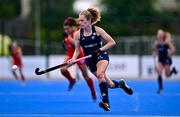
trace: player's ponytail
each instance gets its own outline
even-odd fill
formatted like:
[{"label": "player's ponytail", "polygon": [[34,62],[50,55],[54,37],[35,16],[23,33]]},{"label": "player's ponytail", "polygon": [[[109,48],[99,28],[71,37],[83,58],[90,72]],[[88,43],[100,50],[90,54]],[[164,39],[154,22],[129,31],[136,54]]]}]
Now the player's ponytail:
[{"label": "player's ponytail", "polygon": [[90,12],[92,16],[91,20],[92,24],[94,24],[98,22],[99,20],[100,22],[101,16],[101,15],[99,11],[97,9],[93,8],[89,8],[86,10]]},{"label": "player's ponytail", "polygon": [[96,24],[99,20],[100,22],[101,16],[101,15],[99,11],[100,10],[98,10],[94,8],[88,8],[88,9],[81,12],[80,15],[84,15],[87,19],[87,20],[91,20],[91,24]]},{"label": "player's ponytail", "polygon": [[168,32],[164,32],[164,37],[166,42],[167,40],[167,42],[170,41],[171,41],[171,34]]}]

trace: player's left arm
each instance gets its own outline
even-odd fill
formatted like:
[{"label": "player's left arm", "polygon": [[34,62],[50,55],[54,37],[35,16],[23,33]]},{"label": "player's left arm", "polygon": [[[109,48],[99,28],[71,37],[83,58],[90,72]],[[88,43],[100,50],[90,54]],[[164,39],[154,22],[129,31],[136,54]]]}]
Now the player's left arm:
[{"label": "player's left arm", "polygon": [[112,47],[116,45],[116,43],[112,37],[104,30],[101,28],[96,26],[95,28],[97,33],[101,36],[102,36],[102,37],[106,42],[106,44],[101,47],[100,50],[103,51],[107,50]]},{"label": "player's left arm", "polygon": [[75,40],[70,36],[68,36],[69,42],[70,40],[71,45],[75,46]]},{"label": "player's left arm", "polygon": [[176,50],[172,42],[171,41],[167,41],[167,43],[169,47],[168,55],[170,56],[175,53]]},{"label": "player's left arm", "polygon": [[19,46],[18,49],[18,53],[19,53],[18,57],[21,59],[23,52],[22,54],[22,50]]}]

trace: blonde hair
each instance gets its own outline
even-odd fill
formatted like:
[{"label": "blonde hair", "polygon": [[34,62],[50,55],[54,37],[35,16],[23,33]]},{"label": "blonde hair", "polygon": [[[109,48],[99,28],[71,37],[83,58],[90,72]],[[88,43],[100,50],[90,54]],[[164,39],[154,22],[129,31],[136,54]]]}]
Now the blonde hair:
[{"label": "blonde hair", "polygon": [[171,34],[168,32],[164,32],[164,37],[165,41],[168,41],[166,42],[171,41]]},{"label": "blonde hair", "polygon": [[157,33],[163,33],[165,32],[161,29],[158,29]]},{"label": "blonde hair", "polygon": [[81,12],[80,15],[84,15],[85,16],[87,20],[91,20],[91,24],[96,24],[99,20],[100,22],[101,16],[101,15],[99,11],[100,10],[98,10],[94,8],[88,8],[88,9]]},{"label": "blonde hair", "polygon": [[163,40],[166,41],[171,41],[171,34],[168,32],[161,29],[158,29],[157,33],[162,33],[163,35]]}]

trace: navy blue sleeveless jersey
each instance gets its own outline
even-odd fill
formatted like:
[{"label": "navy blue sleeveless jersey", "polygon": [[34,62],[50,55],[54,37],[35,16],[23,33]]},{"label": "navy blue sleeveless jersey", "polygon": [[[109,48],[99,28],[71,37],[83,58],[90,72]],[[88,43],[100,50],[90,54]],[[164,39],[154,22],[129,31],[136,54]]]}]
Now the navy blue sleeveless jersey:
[{"label": "navy blue sleeveless jersey", "polygon": [[[84,36],[83,31],[83,29],[80,29],[80,44],[83,49],[83,51],[85,55],[89,55],[91,54],[98,49],[102,47],[102,42],[100,34],[99,37],[97,34],[94,26],[92,26],[92,34],[89,36]],[[94,57],[87,59],[86,60],[87,66],[93,74],[96,70],[97,70],[96,65],[98,62],[98,61],[102,60],[106,60],[109,61],[109,57],[107,51],[104,51],[102,55],[98,57]]]},{"label": "navy blue sleeveless jersey", "polygon": [[158,61],[164,64],[168,64],[171,65],[172,64],[172,60],[170,56],[168,56],[168,51],[169,47],[166,43],[162,42],[158,42],[156,46],[158,53]]},{"label": "navy blue sleeveless jersey", "polygon": [[92,52],[93,52],[102,46],[101,36],[98,36],[97,34],[94,26],[92,26],[92,34],[89,36],[84,36],[82,28],[80,31],[80,44],[82,47],[85,54],[86,55],[92,54]]}]

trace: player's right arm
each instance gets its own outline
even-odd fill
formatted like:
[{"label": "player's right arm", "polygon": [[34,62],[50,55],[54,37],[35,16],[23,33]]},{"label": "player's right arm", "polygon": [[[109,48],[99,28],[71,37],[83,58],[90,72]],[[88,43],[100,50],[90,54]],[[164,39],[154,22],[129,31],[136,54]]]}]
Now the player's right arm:
[{"label": "player's right arm", "polygon": [[168,52],[168,56],[170,56],[175,53],[176,50],[174,46],[171,41],[168,41],[167,43],[169,47],[170,48]]},{"label": "player's right arm", "polygon": [[76,33],[75,31],[74,41],[75,39],[75,49],[72,59],[73,60],[77,59],[78,55],[79,57],[80,49],[80,31],[79,29]]},{"label": "player's right arm", "polygon": [[156,68],[156,61],[157,49],[157,40],[155,40],[152,46],[152,50],[153,62],[155,66],[155,70]]},{"label": "player's right arm", "polygon": [[157,43],[157,41],[155,41],[152,46],[152,53],[153,57],[155,57],[157,53],[157,47],[156,49]]}]

